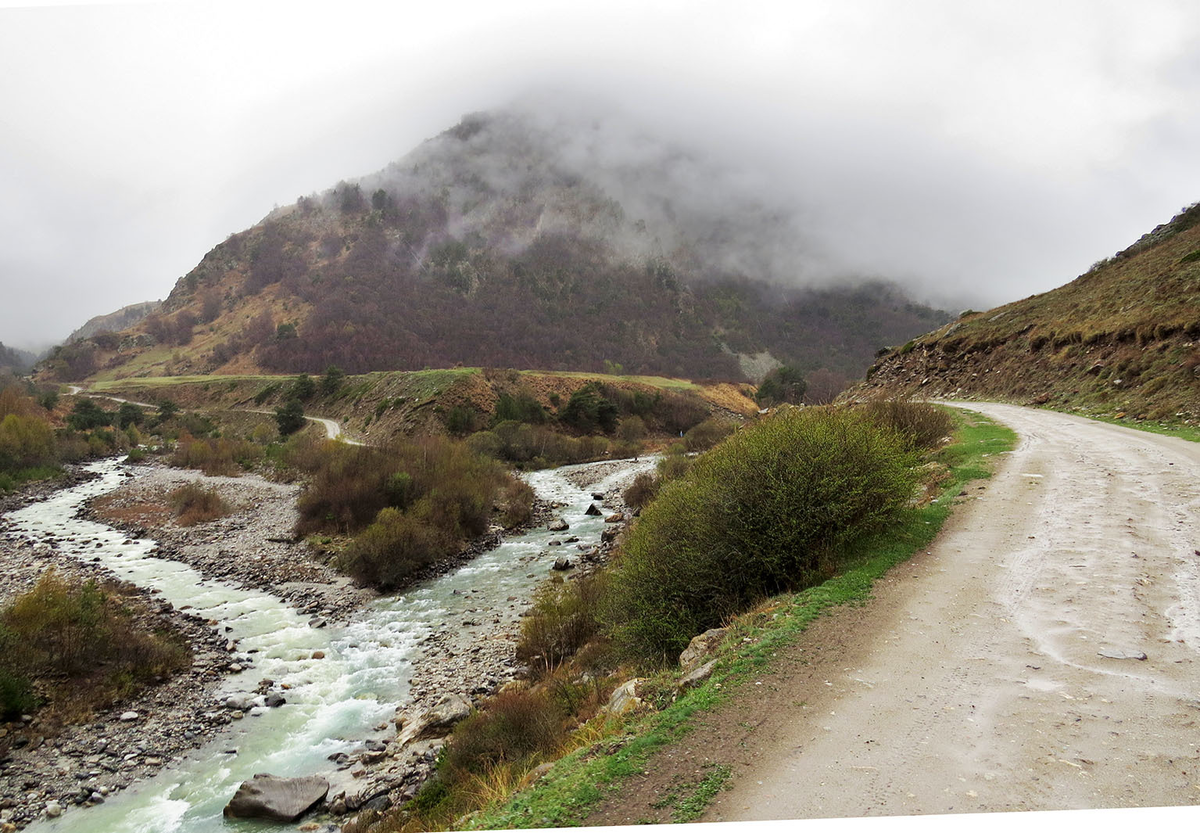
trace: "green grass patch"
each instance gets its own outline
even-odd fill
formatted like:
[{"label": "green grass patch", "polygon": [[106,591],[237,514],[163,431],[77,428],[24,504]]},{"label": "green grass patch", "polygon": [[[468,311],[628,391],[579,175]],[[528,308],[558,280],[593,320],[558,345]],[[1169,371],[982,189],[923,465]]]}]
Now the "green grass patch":
[{"label": "green grass patch", "polygon": [[[930,543],[950,513],[955,497],[968,482],[990,476],[989,458],[1012,449],[1016,439],[1014,432],[978,414],[956,412],[956,443],[938,452],[933,458],[950,469],[936,500],[909,512],[888,530],[861,541],[847,558],[848,570],[803,592],[783,594],[733,623],[734,636],[725,643],[736,647],[720,659],[712,678],[703,685],[656,712],[631,718],[616,734],[564,757],[536,784],[499,807],[488,809],[469,820],[472,829],[495,829],[581,825],[601,800],[620,791],[626,778],[647,770],[652,754],[688,733],[694,715],[711,711],[727,700],[731,692],[768,666],[774,654],[796,640],[813,620],[837,605],[866,603],[874,581]],[[676,809],[677,822],[696,818],[729,777],[714,769]],[[666,702],[674,688],[675,672],[666,672],[651,679],[648,688],[660,690]]]}]

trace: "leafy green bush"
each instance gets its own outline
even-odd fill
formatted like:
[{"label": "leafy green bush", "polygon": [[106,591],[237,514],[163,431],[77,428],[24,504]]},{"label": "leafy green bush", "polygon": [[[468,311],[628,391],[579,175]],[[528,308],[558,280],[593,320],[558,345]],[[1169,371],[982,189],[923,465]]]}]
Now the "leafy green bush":
[{"label": "leafy green bush", "polygon": [[36,707],[38,702],[29,679],[22,675],[0,666],[0,719],[7,720],[14,719],[22,714],[32,712]]},{"label": "leafy green bush", "polygon": [[739,433],[695,461],[686,476],[665,486],[634,527],[612,573],[605,615],[619,648],[645,662],[670,662],[694,635],[718,624],[764,597],[819,581],[832,572],[842,548],[900,512],[912,495],[917,481],[913,456],[895,432],[877,425],[863,413],[814,408],[786,411]]},{"label": "leafy green bush", "polygon": [[756,394],[756,401],[764,405],[776,405],[785,403],[798,404],[802,401],[807,385],[802,373],[799,369],[788,365],[784,365],[773,370],[766,376],[760,385]]},{"label": "leafy green bush", "polygon": [[685,447],[688,452],[696,452],[705,451],[712,447],[731,434],[736,428],[735,424],[729,420],[714,417],[698,424],[686,432],[683,439]]},{"label": "leafy green bush", "polygon": [[534,424],[543,424],[549,420],[549,416],[535,397],[527,391],[519,391],[515,393],[501,393],[498,398],[492,424],[508,421],[524,422]]},{"label": "leafy green bush", "polygon": [[450,544],[446,534],[428,522],[424,516],[428,510],[407,514],[387,506],[379,512],[374,522],[358,535],[339,559],[341,568],[360,582],[386,592],[399,588],[415,572],[447,554]]},{"label": "leafy green bush", "polygon": [[280,436],[287,436],[301,430],[306,424],[303,407],[299,399],[291,398],[286,402],[275,409],[275,416]]},{"label": "leafy green bush", "polygon": [[589,383],[573,393],[559,417],[562,422],[584,433],[589,433],[599,430],[609,434],[616,426],[619,414],[618,407],[603,394],[600,385],[593,383]]},{"label": "leafy green bush", "polygon": [[76,430],[86,430],[98,427],[110,425],[112,421],[112,414],[104,410],[93,400],[89,398],[81,398],[76,403],[72,411],[67,418],[67,423]]}]

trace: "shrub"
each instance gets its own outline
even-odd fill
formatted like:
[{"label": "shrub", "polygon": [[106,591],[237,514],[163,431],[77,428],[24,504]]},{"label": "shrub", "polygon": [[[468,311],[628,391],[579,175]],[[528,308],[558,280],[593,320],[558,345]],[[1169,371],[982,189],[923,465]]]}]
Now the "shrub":
[{"label": "shrub", "polygon": [[616,427],[619,412],[617,406],[602,394],[600,386],[594,383],[589,383],[572,394],[567,405],[560,415],[560,421],[584,433],[590,433],[597,430],[609,433]]},{"label": "shrub", "polygon": [[540,674],[548,673],[573,656],[586,644],[598,635],[600,630],[599,607],[603,592],[602,577],[594,573],[573,581],[558,581],[543,585],[536,594],[532,609],[522,622],[521,637],[516,649],[516,656]]},{"label": "shrub", "polygon": [[204,487],[196,483],[188,483],[172,491],[169,496],[169,501],[179,526],[190,526],[203,522],[214,520],[229,514],[230,508],[216,489]]},{"label": "shrub", "polygon": [[508,421],[524,422],[534,424],[543,424],[549,420],[549,415],[533,395],[526,391],[519,391],[515,393],[501,393],[498,398],[492,424]]},{"label": "shrub", "polygon": [[130,613],[113,594],[93,581],[82,583],[64,580],[51,570],[44,574],[33,589],[19,596],[0,613],[0,624],[7,639],[2,661],[8,670],[32,677],[90,675],[101,669],[110,673],[110,682],[120,677],[147,679],[184,667],[187,663],[187,653],[178,642],[149,634],[135,627]]},{"label": "shrub", "polygon": [[261,405],[269,398],[281,389],[281,383],[273,383],[265,386],[258,391],[253,398],[256,405]]},{"label": "shrub", "polygon": [[250,442],[223,438],[197,438],[184,431],[178,439],[169,462],[174,467],[198,469],[210,476],[233,476],[244,470],[251,468],[263,458],[263,452],[260,447]]},{"label": "shrub", "polygon": [[292,398],[275,409],[275,414],[278,430],[281,436],[287,436],[301,430],[306,424],[303,407],[299,399]]},{"label": "shrub", "polygon": [[144,423],[145,417],[143,410],[138,406],[128,402],[124,402],[119,406],[116,419],[117,424],[120,428],[125,429],[131,426],[139,426]]},{"label": "shrub", "polygon": [[728,420],[719,418],[710,418],[688,430],[684,436],[684,444],[687,452],[698,452],[708,450],[735,431],[736,426]]},{"label": "shrub", "polygon": [[306,374],[300,374],[294,378],[289,388],[288,397],[303,402],[307,401],[313,397],[317,390],[317,386],[312,377]]},{"label": "shrub", "polygon": [[907,400],[894,399],[873,401],[864,406],[866,413],[878,424],[897,432],[904,438],[912,450],[930,450],[939,447],[943,440],[954,432],[955,425],[954,420],[945,410],[929,404]]},{"label": "shrub", "polygon": [[502,523],[505,528],[510,530],[527,525],[532,520],[535,495],[533,488],[526,482],[517,478],[513,478],[501,491]]},{"label": "shrub", "polygon": [[554,751],[564,739],[562,712],[546,694],[529,691],[512,691],[499,694],[487,700],[483,709],[477,711],[456,726],[447,747],[446,764],[451,771],[481,773],[490,765],[527,759],[541,752]]},{"label": "shrub", "polygon": [[34,694],[31,682],[27,677],[7,669],[0,667],[0,719],[8,720],[33,711],[38,703],[37,699]]},{"label": "shrub", "polygon": [[714,626],[763,597],[820,581],[831,573],[840,549],[894,516],[912,496],[917,481],[913,458],[896,432],[880,427],[862,413],[817,408],[786,411],[741,432],[698,459],[683,479],[665,485],[634,527],[613,572],[604,612],[619,648],[644,662],[672,661],[692,636]]},{"label": "shrub", "polygon": [[112,415],[100,407],[93,399],[83,398],[77,401],[71,413],[67,418],[68,425],[77,430],[85,430],[110,425],[112,420]]},{"label": "shrub", "polygon": [[795,367],[784,365],[773,370],[766,376],[760,385],[756,394],[756,401],[763,405],[792,404],[799,404],[802,400],[807,387],[805,380],[801,372]]},{"label": "shrub", "polygon": [[361,581],[386,590],[398,588],[412,572],[438,558],[453,554],[462,544],[487,530],[494,502],[506,503],[505,519],[528,517],[533,494],[507,474],[495,461],[480,456],[467,444],[442,438],[429,439],[385,448],[351,446],[336,442],[296,443],[289,448],[289,463],[311,474],[309,484],[299,499],[297,533],[302,536],[317,532],[361,533],[342,558],[342,567]]},{"label": "shrub", "polygon": [[665,482],[683,477],[692,466],[693,459],[688,457],[681,446],[672,446],[658,463],[656,469],[660,482]]},{"label": "shrub", "polygon": [[642,472],[637,475],[631,484],[623,493],[624,502],[631,508],[641,510],[656,496],[660,484],[658,478],[647,472]]},{"label": "shrub", "polygon": [[413,573],[447,554],[447,541],[446,535],[416,514],[405,514],[394,508],[388,507],[380,511],[375,521],[357,536],[340,558],[341,568],[361,582],[386,592],[399,588]]}]

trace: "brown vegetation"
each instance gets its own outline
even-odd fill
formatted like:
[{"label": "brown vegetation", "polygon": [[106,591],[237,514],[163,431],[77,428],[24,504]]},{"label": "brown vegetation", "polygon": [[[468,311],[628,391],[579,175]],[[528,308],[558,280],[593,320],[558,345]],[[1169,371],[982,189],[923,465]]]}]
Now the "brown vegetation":
[{"label": "brown vegetation", "polygon": [[1195,373],[1200,327],[1200,257],[1192,257],[1200,248],[1200,207],[1194,205],[1138,242],[1063,287],[982,313],[965,313],[958,321],[880,356],[856,396],[915,394],[932,397],[992,398],[1097,413],[1195,424],[1200,418],[1200,377]]},{"label": "brown vegetation", "polygon": [[100,708],[190,664],[190,655],[181,638],[169,634],[151,633],[138,625],[130,605],[134,599],[124,597],[120,586],[65,581],[52,570],[43,575],[36,586],[0,611],[0,711],[10,713],[34,708],[41,701],[49,711],[42,724],[78,722]]},{"label": "brown vegetation", "polygon": [[197,483],[189,483],[177,488],[170,493],[169,500],[177,523],[181,526],[189,526],[223,517],[230,513],[231,508],[215,488],[203,486]]}]

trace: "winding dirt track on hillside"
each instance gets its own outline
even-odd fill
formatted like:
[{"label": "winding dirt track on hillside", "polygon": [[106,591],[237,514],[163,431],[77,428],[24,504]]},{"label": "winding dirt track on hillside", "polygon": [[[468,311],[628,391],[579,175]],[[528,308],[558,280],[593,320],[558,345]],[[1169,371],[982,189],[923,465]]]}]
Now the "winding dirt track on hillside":
[{"label": "winding dirt track on hillside", "polygon": [[717,821],[1200,804],[1200,445],[1049,412],[988,403],[969,406],[1015,428],[1021,441],[986,484],[973,486],[931,549],[889,572],[866,607],[842,609],[817,621],[756,685],[744,686],[730,704],[652,762],[618,805],[605,807],[590,823],[627,822],[655,818],[654,799],[682,781],[700,779],[706,763],[732,764],[731,790],[719,793],[703,820]]}]

